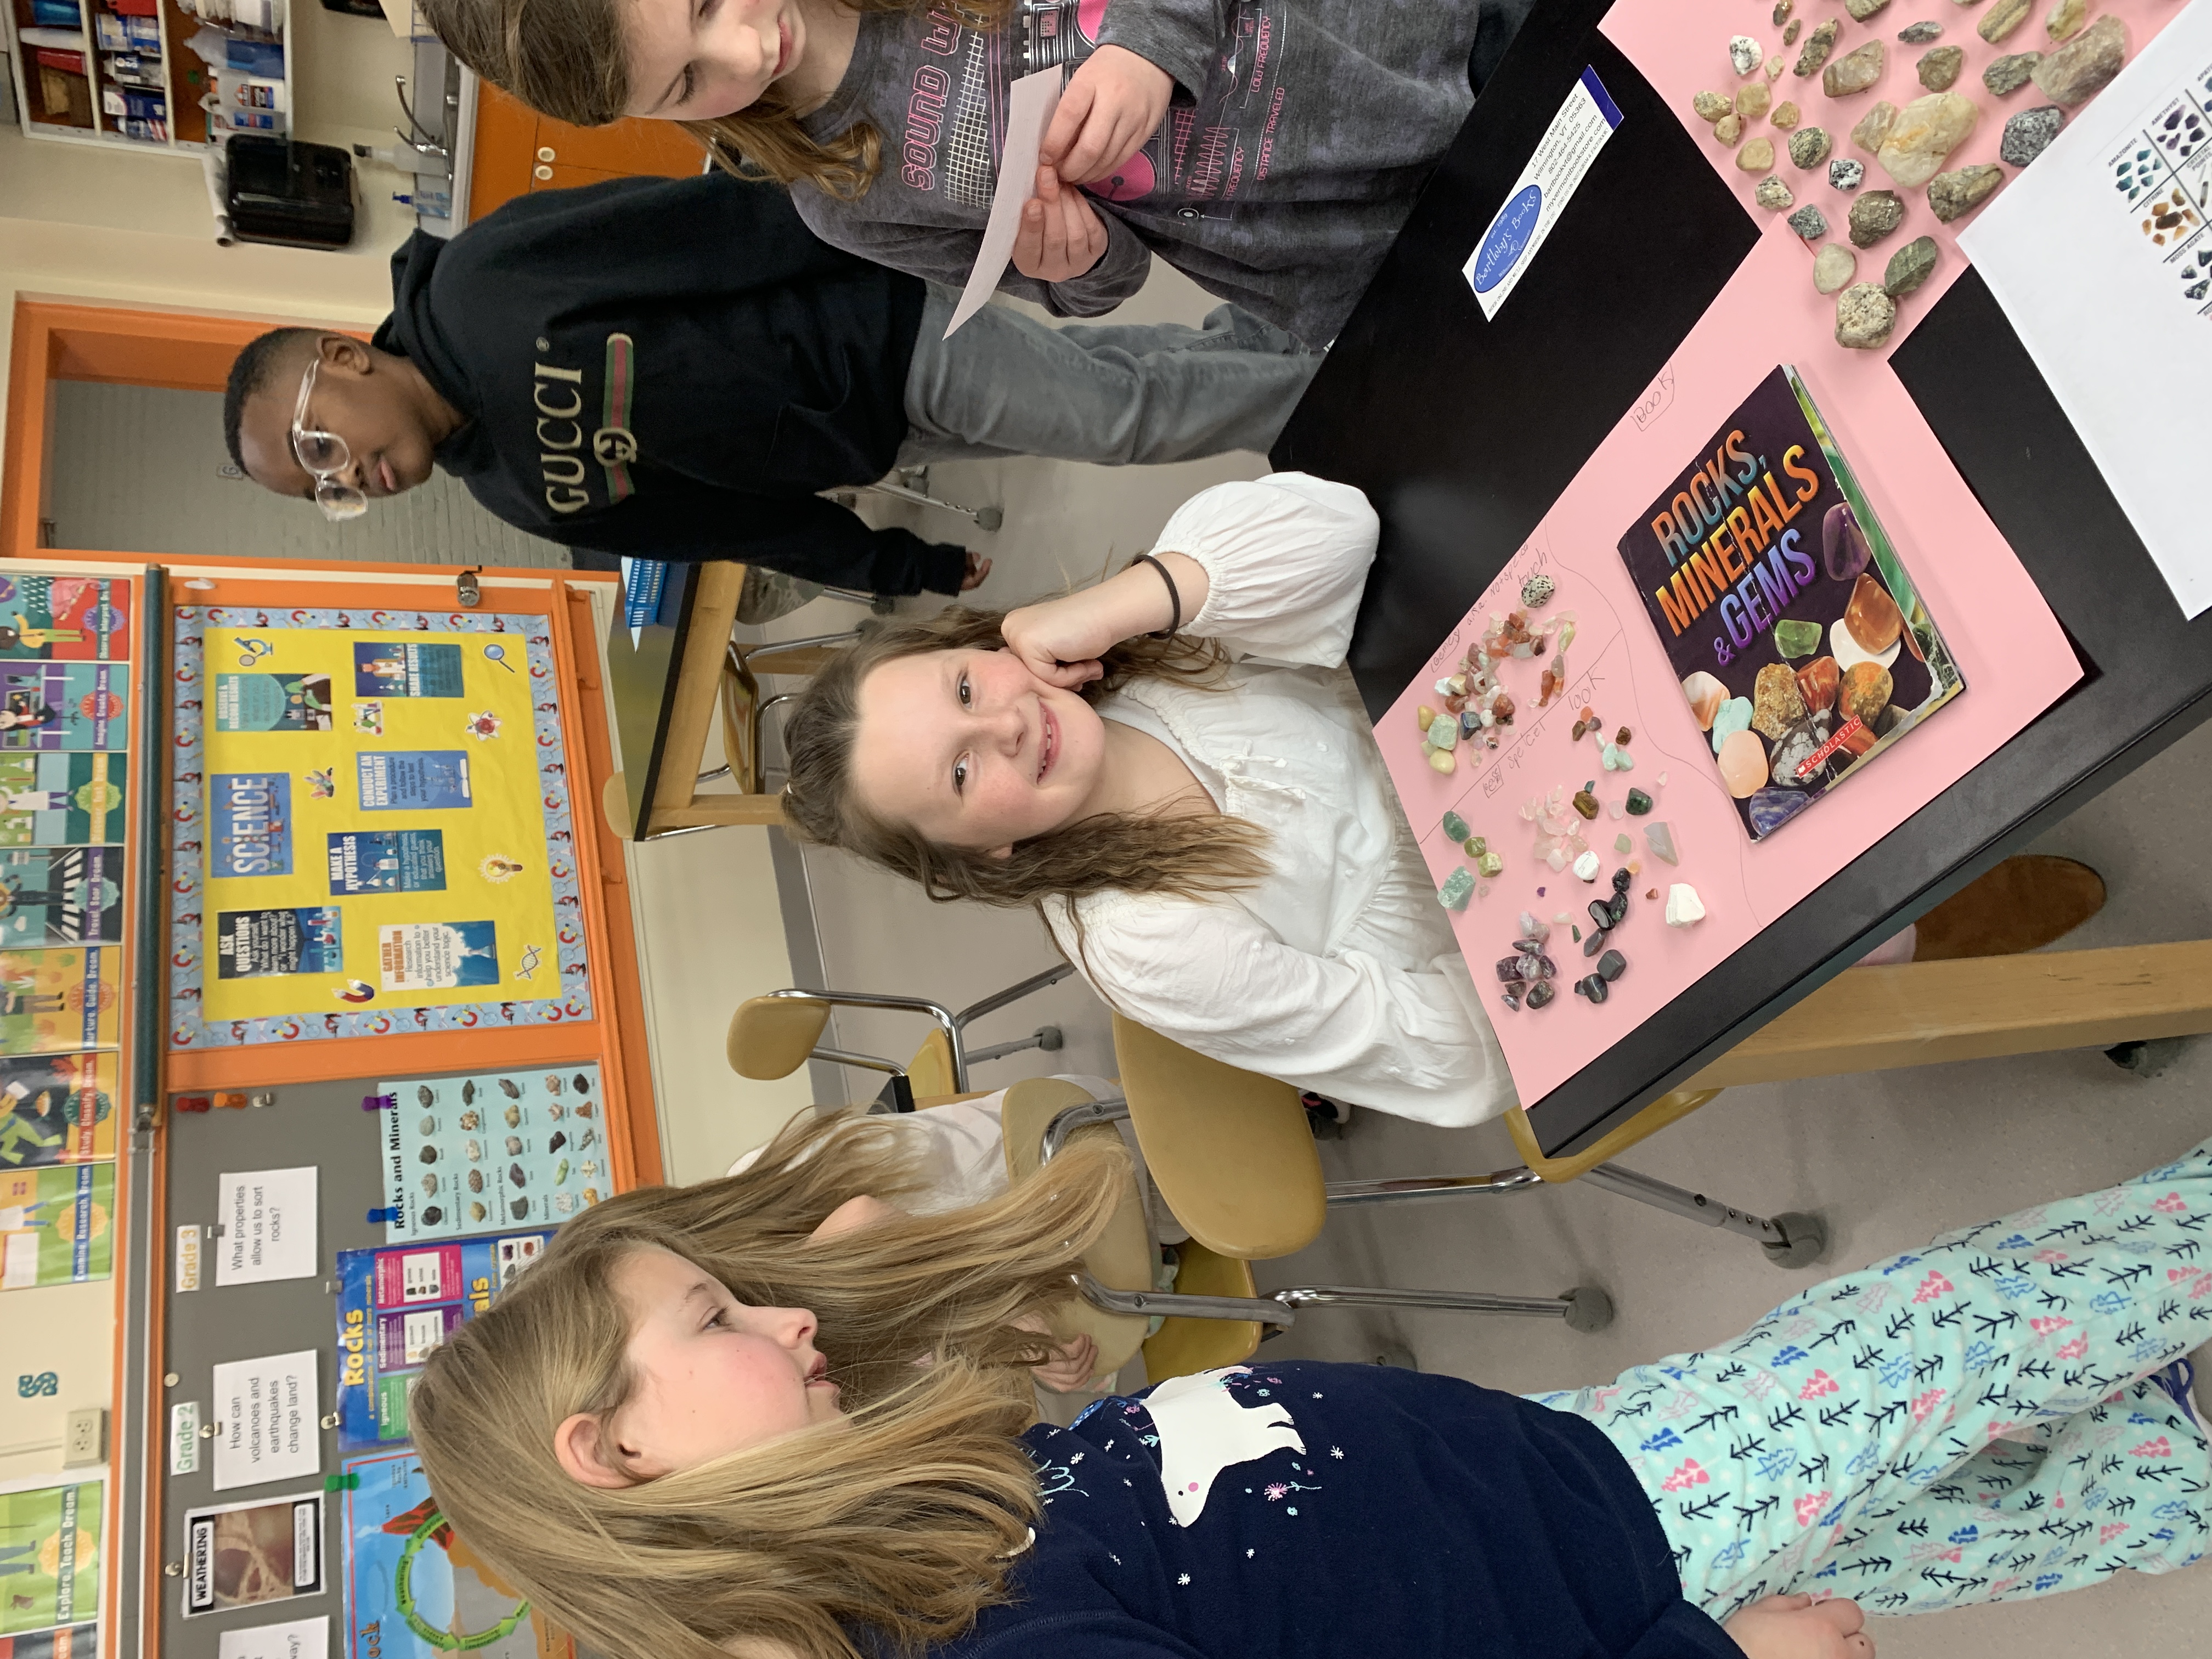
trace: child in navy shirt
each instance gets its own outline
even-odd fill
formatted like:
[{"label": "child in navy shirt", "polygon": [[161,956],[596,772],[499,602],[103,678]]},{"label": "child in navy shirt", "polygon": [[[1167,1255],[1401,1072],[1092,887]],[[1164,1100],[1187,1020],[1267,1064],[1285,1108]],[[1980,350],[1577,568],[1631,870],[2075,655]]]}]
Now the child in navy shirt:
[{"label": "child in navy shirt", "polygon": [[2197,1263],[2212,1212],[2212,1142],[2131,1182],[1972,1228],[1796,1297],[1721,1351],[1677,1356],[1597,1388],[1524,1400],[1445,1377],[1369,1366],[1251,1363],[1097,1403],[1068,1430],[1033,1425],[1018,1370],[1049,1342],[1015,1324],[1067,1298],[1076,1249],[1101,1226],[1127,1172],[1117,1146],[1079,1143],[1002,1200],[929,1218],[886,1212],[867,1190],[899,1179],[860,1124],[794,1125],[747,1174],[692,1188],[625,1194],[568,1224],[525,1281],[435,1352],[410,1406],[421,1456],[441,1507],[471,1547],[586,1643],[611,1655],[826,1658],[941,1648],[949,1659],[1872,1659],[1865,1616],[2018,1599],[2194,1562],[2205,1550],[2212,1455],[2191,1410],[2184,1352],[2212,1336],[2212,1272]]}]

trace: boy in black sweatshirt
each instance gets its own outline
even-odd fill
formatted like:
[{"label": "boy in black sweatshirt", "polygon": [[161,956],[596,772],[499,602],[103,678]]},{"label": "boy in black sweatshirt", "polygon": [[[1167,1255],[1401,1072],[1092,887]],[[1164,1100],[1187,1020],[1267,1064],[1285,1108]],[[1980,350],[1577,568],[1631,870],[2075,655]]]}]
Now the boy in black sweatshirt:
[{"label": "boy in black sweatshirt", "polygon": [[349,517],[445,468],[503,521],[574,548],[674,561],[733,558],[820,583],[890,594],[959,591],[981,580],[988,562],[899,529],[875,530],[817,494],[927,459],[1024,454],[1106,464],[1166,462],[1271,445],[1320,362],[1282,331],[1224,305],[1196,329],[1171,325],[1054,329],[993,306],[944,338],[957,295],[823,245],[799,221],[785,192],[718,174],[683,180],[627,179],[520,198],[447,242],[417,233],[393,255],[394,310],[368,345],[339,332],[280,328],[249,344],[234,365],[224,412],[232,458],[264,488],[317,501],[330,517]]}]

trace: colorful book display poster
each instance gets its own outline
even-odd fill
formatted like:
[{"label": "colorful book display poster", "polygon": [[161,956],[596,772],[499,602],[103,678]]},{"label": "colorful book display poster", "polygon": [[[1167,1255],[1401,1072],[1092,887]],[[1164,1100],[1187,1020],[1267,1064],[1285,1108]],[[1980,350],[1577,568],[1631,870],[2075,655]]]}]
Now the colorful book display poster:
[{"label": "colorful book display poster", "polygon": [[235,979],[337,973],[343,966],[342,914],[335,906],[220,912],[217,918],[216,963],[219,979]]},{"label": "colorful book display poster", "polygon": [[447,883],[442,831],[436,830],[410,830],[392,831],[347,831],[327,837],[331,895],[334,897],[368,892],[444,891]]},{"label": "colorful book display poster", "polygon": [[342,1493],[347,1627],[343,1659],[442,1659],[459,1651],[483,1659],[574,1659],[574,1642],[542,1617],[444,1522],[416,1457],[404,1451],[349,1460],[341,1466],[349,1479]]},{"label": "colorful book display poster", "polygon": [[11,1290],[107,1279],[112,1271],[114,1164],[103,1163],[0,1171],[0,1289]]},{"label": "colorful book display poster", "polygon": [[0,660],[0,750],[74,751],[119,750],[127,747],[130,672],[127,663]]},{"label": "colorful book display poster", "polygon": [[460,750],[380,750],[363,753],[357,759],[359,806],[364,811],[465,809],[472,804],[469,754]]},{"label": "colorful book display poster", "polygon": [[186,1511],[183,1611],[186,1617],[319,1595],[325,1587],[322,1494],[313,1492]]},{"label": "colorful book display poster", "polygon": [[208,799],[210,821],[207,845],[210,875],[225,878],[290,874],[292,870],[291,778],[286,771],[217,775],[210,781]]},{"label": "colorful book display poster", "polygon": [[1903,564],[1795,370],[1780,367],[1767,375],[1717,432],[1686,459],[1686,470],[1620,539],[1620,550],[1751,839],[1762,840],[1857,771],[1965,688],[1962,677]]},{"label": "colorful book display poster", "polygon": [[108,1160],[115,1157],[117,1055],[110,1051],[0,1057],[0,1171]]},{"label": "colorful book display poster", "polygon": [[396,1103],[386,1110],[383,1127],[387,1242],[449,1237],[520,1224],[557,1224],[613,1190],[596,1065],[562,1072],[496,1073],[465,1078],[383,1084],[380,1091]]},{"label": "colorful book display poster", "polygon": [[125,824],[124,807],[128,760],[122,753],[0,753],[0,848],[122,843]]},{"label": "colorful book display poster", "polygon": [[123,969],[121,951],[114,946],[0,951],[0,1054],[23,1054],[116,1045]]},{"label": "colorful book display poster", "polygon": [[462,651],[459,644],[408,641],[360,641],[353,646],[356,695],[366,697],[422,697],[458,698],[464,696]]},{"label": "colorful book display poster", "polygon": [[0,1601],[0,1638],[73,1626],[97,1610],[101,1565],[100,1556],[104,1490],[100,1483],[86,1481],[0,1494],[0,1566],[4,1566],[5,1600]]},{"label": "colorful book display poster", "polygon": [[92,661],[128,658],[130,593],[128,581],[65,575],[33,574],[0,578],[0,659]]},{"label": "colorful book display poster", "polygon": [[410,1437],[408,1401],[428,1355],[459,1323],[489,1308],[550,1243],[550,1233],[532,1232],[462,1241],[337,1253],[337,1342],[339,1381],[337,1406],[342,1452],[386,1447]]},{"label": "colorful book display poster", "polygon": [[217,731],[240,732],[330,732],[333,724],[331,677],[327,674],[252,673],[218,674],[216,682],[215,726]]},{"label": "colorful book display poster", "polygon": [[261,613],[184,606],[176,614],[174,676],[180,688],[173,788],[169,1030],[173,1048],[187,1048],[584,1019],[593,1014],[550,623],[541,616],[290,611],[275,629]]},{"label": "colorful book display poster", "polygon": [[0,851],[0,945],[16,947],[121,942],[124,854],[121,848],[94,847]]}]

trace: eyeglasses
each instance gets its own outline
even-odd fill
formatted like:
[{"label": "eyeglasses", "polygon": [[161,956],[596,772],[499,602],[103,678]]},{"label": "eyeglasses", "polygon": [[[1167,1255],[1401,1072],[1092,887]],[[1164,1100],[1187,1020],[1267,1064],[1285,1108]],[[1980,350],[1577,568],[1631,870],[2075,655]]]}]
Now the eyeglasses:
[{"label": "eyeglasses", "polygon": [[360,516],[367,511],[368,499],[360,489],[341,481],[338,476],[352,465],[353,457],[346,440],[331,432],[306,428],[308,405],[319,363],[319,356],[311,361],[303,375],[289,439],[296,459],[314,481],[314,499],[326,519],[337,522]]}]

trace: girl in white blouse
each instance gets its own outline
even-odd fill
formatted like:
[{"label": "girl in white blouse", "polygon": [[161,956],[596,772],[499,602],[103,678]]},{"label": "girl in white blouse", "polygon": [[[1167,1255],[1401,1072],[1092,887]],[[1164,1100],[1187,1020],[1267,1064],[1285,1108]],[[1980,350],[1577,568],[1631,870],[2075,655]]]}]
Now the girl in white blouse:
[{"label": "girl in white blouse", "polygon": [[1173,515],[1152,556],[1094,588],[1000,615],[964,609],[873,633],[817,678],[788,723],[788,820],[806,838],[846,848],[921,883],[933,898],[1035,907],[1085,978],[1121,1013],[1201,1053],[1344,1102],[1449,1127],[1478,1123],[1514,1103],[1512,1085],[1480,999],[1341,664],[1377,537],[1377,518],[1360,491],[1301,473],[1208,489]]}]

